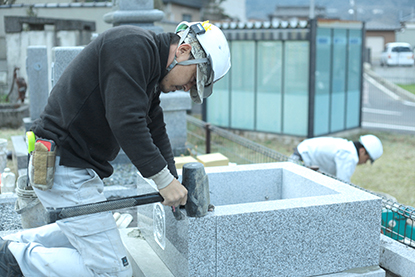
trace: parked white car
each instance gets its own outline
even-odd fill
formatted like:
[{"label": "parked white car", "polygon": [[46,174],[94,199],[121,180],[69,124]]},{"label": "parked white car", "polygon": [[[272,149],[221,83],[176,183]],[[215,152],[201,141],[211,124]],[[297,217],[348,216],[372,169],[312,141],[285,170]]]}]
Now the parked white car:
[{"label": "parked white car", "polygon": [[396,65],[397,66],[414,66],[414,53],[410,44],[409,43],[395,42],[393,43],[387,43],[384,50],[381,55],[381,66],[385,65],[390,66]]}]

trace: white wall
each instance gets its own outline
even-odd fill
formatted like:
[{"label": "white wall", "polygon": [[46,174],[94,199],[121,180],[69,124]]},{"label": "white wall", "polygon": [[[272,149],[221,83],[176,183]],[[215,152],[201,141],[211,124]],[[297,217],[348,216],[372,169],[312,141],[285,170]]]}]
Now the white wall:
[{"label": "white wall", "polygon": [[404,30],[403,28],[402,31],[396,32],[396,40],[399,42],[405,42],[410,43],[412,47],[415,47],[415,23],[407,23],[406,22]]},{"label": "white wall", "polygon": [[366,37],[366,48],[370,48],[371,50],[371,60],[372,64],[374,61],[375,63],[380,61],[380,57],[385,45],[384,37],[378,36],[380,37]]}]

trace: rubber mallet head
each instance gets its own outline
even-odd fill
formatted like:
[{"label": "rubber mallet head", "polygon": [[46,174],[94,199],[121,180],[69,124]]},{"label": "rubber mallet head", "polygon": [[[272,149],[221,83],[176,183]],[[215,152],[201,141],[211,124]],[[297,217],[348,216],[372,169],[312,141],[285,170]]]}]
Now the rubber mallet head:
[{"label": "rubber mallet head", "polygon": [[208,177],[205,172],[203,164],[196,162],[184,164],[182,171],[182,184],[187,188],[188,192],[187,202],[185,206],[187,216],[192,217],[201,217],[205,216],[208,212],[208,207],[210,203],[210,198]]}]

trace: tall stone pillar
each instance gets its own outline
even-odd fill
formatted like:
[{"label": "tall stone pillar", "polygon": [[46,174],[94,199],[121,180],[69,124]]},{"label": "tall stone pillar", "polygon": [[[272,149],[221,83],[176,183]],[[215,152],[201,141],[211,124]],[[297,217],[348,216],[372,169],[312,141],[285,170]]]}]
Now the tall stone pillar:
[{"label": "tall stone pillar", "polygon": [[113,24],[113,26],[126,25],[135,25],[145,29],[150,30],[156,33],[164,32],[162,28],[154,25],[154,21],[160,21],[164,16],[164,12],[159,10],[154,9],[154,5],[153,0],[113,0],[113,11],[104,15],[104,21],[108,23]]},{"label": "tall stone pillar", "polygon": [[32,122],[39,118],[41,114],[47,103],[48,98],[49,94],[48,83],[48,71],[47,48],[46,46],[28,46],[27,49],[26,67],[26,71],[28,76],[29,92],[30,112],[30,117],[25,118],[23,119],[26,130],[30,128]]}]

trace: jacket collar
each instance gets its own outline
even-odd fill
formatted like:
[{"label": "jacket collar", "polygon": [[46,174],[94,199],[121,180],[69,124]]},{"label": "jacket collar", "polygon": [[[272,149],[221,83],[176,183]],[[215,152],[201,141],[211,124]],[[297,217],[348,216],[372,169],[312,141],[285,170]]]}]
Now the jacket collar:
[{"label": "jacket collar", "polygon": [[167,66],[168,58],[169,54],[171,37],[175,34],[172,33],[162,33],[156,35],[156,39],[155,39],[158,46],[160,59],[161,71],[159,82],[163,79],[168,72],[166,68]]}]

